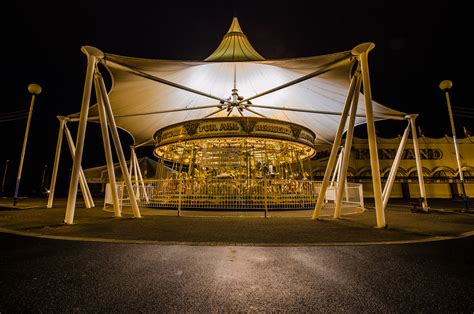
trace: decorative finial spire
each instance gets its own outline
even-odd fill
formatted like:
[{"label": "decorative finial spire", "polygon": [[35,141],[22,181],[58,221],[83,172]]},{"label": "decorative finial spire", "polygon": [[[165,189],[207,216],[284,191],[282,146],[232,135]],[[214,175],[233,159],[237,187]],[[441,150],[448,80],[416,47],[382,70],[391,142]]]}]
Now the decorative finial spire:
[{"label": "decorative finial spire", "polygon": [[237,61],[258,61],[265,60],[252,46],[243,32],[238,21],[237,17],[234,17],[232,21],[231,26],[218,47],[210,56],[205,59],[205,61],[221,62],[230,61],[228,62]]}]

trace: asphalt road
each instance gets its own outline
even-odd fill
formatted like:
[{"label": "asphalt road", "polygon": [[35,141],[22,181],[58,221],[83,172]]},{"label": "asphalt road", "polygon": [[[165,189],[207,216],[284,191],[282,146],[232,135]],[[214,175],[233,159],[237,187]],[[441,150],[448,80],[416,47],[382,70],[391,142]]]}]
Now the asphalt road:
[{"label": "asphalt road", "polygon": [[0,234],[0,313],[34,312],[255,312],[468,312],[474,312],[474,237],[439,242],[399,245],[309,247],[178,246],[81,242],[40,239]]}]

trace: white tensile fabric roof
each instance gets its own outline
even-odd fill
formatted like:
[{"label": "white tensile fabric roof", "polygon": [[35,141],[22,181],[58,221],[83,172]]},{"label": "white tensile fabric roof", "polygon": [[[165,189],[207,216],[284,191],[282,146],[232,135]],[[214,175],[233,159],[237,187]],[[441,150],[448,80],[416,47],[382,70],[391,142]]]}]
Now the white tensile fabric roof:
[{"label": "white tensile fabric roof", "polygon": [[[141,77],[127,71],[122,65],[133,68],[168,81],[181,85],[221,98],[227,99],[231,96],[234,83],[240,97],[247,98],[263,92],[311,73],[330,62],[345,57],[349,57],[343,66],[286,88],[251,100],[252,104],[282,108],[293,108],[337,112],[342,112],[350,84],[349,74],[351,63],[349,59],[351,51],[327,55],[283,60],[196,62],[134,58],[109,54],[105,54],[103,63],[112,75],[113,83],[109,95],[110,101],[117,125],[131,134],[136,144],[149,141],[157,130],[172,124],[194,119],[201,119],[218,110],[221,105],[217,100]],[[324,141],[333,141],[341,116],[248,107],[252,110],[269,118],[293,122],[308,127],[316,133],[317,139]],[[392,115],[403,116],[404,113],[388,108],[374,101],[373,106],[375,115]],[[122,117],[120,116],[203,106],[213,105],[217,107],[194,110]],[[365,115],[365,107],[362,94],[359,98],[358,114]],[[245,110],[241,113],[245,116],[258,116],[252,112]],[[224,110],[211,117],[227,116],[228,112]],[[355,124],[365,123],[365,118],[358,117]],[[97,108],[92,106],[90,115],[97,115]],[[231,115],[240,115],[235,107]],[[231,30],[235,31],[235,27],[231,26]]]}]

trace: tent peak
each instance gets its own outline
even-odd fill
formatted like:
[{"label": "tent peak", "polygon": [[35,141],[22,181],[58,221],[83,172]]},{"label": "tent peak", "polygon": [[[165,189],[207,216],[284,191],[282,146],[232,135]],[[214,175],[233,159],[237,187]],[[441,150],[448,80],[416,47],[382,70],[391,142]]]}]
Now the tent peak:
[{"label": "tent peak", "polygon": [[241,28],[237,17],[233,17],[231,25],[228,31],[224,36],[220,44],[214,52],[203,61],[221,62],[244,61],[257,61],[266,60],[252,46]]},{"label": "tent peak", "polygon": [[234,16],[230,27],[227,33],[227,34],[230,33],[235,32],[244,34],[243,33],[243,32],[238,21],[238,18]]}]

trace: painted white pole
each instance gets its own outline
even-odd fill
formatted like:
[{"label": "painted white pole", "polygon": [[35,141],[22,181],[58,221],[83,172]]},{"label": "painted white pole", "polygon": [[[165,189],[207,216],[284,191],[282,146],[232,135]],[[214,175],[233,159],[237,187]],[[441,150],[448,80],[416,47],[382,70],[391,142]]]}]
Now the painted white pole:
[{"label": "painted white pole", "polygon": [[263,181],[264,185],[264,204],[265,212],[264,217],[267,218],[268,218],[268,204],[267,187],[267,179],[265,173],[264,175]]},{"label": "painted white pole", "polygon": [[127,187],[134,218],[141,218],[141,215],[133,189],[133,187],[129,173],[120,140],[117,128],[106,89],[103,79],[100,77],[97,79],[99,80],[100,92],[101,93],[107,117],[109,124],[112,137],[124,179],[126,187]]},{"label": "painted white pole", "polygon": [[312,219],[316,219],[319,218],[321,211],[325,198],[325,196],[331,175],[335,165],[338,151],[341,140],[342,135],[346,122],[349,111],[350,105],[355,91],[356,79],[353,77],[350,85],[347,97],[343,111],[341,115],[341,119],[336,134],[333,145],[332,146],[330,155],[323,180],[315,207],[312,215]]},{"label": "painted white pole", "polygon": [[120,211],[122,212],[124,196],[124,191],[125,187],[124,182],[123,180],[120,185],[120,199],[119,197],[120,203]]},{"label": "painted white pole", "polygon": [[[94,207],[93,201],[89,191],[88,186],[83,173],[82,167],[80,167],[79,178],[79,185],[81,189],[86,207],[90,208]],[[65,125],[64,129],[66,136],[66,138],[71,155],[72,159],[74,160],[76,153],[76,149],[73,140],[72,136],[66,124]]]},{"label": "painted white pole", "polygon": [[357,73],[357,77],[356,92],[354,95],[351,109],[349,123],[346,136],[345,143],[343,150],[344,154],[343,153],[342,161],[340,169],[340,174],[337,187],[336,200],[334,215],[334,218],[340,218],[341,214],[343,196],[345,188],[347,181],[347,171],[349,163],[353,137],[356,115],[361,84],[360,73]]},{"label": "painted white pole", "polygon": [[399,146],[388,177],[382,193],[383,199],[383,208],[385,209],[388,203],[391,193],[396,177],[397,172],[401,161],[408,137],[410,130],[411,121],[409,123],[406,128],[401,139]]},{"label": "painted white pole", "polygon": [[[344,151],[344,147],[341,147],[335,167],[331,183],[330,182],[330,186],[332,189],[332,194],[334,197],[334,203],[336,199],[337,184],[338,185],[339,180],[341,172],[341,168]],[[328,194],[324,195],[327,196],[327,195]]]},{"label": "painted white pole", "polygon": [[178,189],[178,203],[177,216],[180,217],[181,215],[182,197],[182,182],[183,180],[180,176],[178,183],[179,184]]},{"label": "painted white pole", "polygon": [[130,146],[130,159],[129,163],[130,171],[130,177],[132,181],[132,184],[134,188],[135,197],[140,201],[140,198],[138,180],[136,170],[135,158],[133,146]]},{"label": "painted white pole", "polygon": [[135,181],[136,189],[136,193],[138,201],[141,201],[140,184],[137,169],[138,166],[136,152],[135,154],[135,149],[133,146],[132,150],[133,156],[133,170]]},{"label": "painted white pole", "polygon": [[427,201],[423,173],[422,168],[422,164],[419,147],[416,128],[415,121],[418,115],[417,114],[407,115],[410,121],[414,150],[416,163],[418,178],[420,192],[420,196],[422,199],[422,207],[423,211],[428,212],[429,207]]},{"label": "painted white pole", "polygon": [[337,181],[338,179],[337,177],[339,173],[340,165],[342,161],[342,156],[343,154],[342,147],[340,152],[339,152],[337,160],[330,184],[330,187],[333,187]]},{"label": "painted white pole", "polygon": [[340,152],[339,154],[339,158],[337,166],[337,171],[336,169],[337,175],[336,180],[337,184],[340,180],[341,178],[341,172],[343,160],[344,152],[344,147],[342,147]]},{"label": "painted white pole", "polygon": [[24,138],[20,159],[20,160],[16,182],[14,195],[13,202],[13,206],[16,206],[18,199],[19,189],[21,178],[23,166],[26,150],[29,132],[32,116],[36,95],[40,94],[42,90],[40,86],[36,84],[28,84],[28,91],[32,94],[31,100],[27,122]]},{"label": "painted white pole", "polygon": [[130,171],[131,174],[132,184],[134,184],[135,194],[138,202],[142,201],[141,200],[141,197],[139,180],[137,170],[137,163],[136,159],[135,148],[134,146],[130,146],[130,150],[131,154],[130,163],[131,168]]},{"label": "painted white pole", "polygon": [[[115,217],[121,217],[121,207],[119,203],[118,195],[117,186],[114,167],[113,157],[110,143],[107,120],[103,100],[100,91],[100,87],[98,77],[102,75],[96,70],[94,80],[95,86],[96,98],[98,103],[98,107],[101,130],[102,135],[108,175],[112,198]],[[105,199],[104,201],[104,207],[105,205]]]},{"label": "painted white pole", "polygon": [[81,166],[80,171],[80,175],[79,179],[80,185],[82,185],[84,187],[85,193],[91,207],[90,208],[96,207],[92,197],[87,181],[86,177],[82,168]]},{"label": "painted white pole", "polygon": [[363,191],[363,185],[361,185],[363,184],[359,185],[359,197],[360,205],[364,210],[365,211],[364,197],[362,196],[364,196]]},{"label": "painted white pole", "polygon": [[130,152],[129,165],[130,169],[129,170],[129,174],[132,180],[133,180],[133,170],[135,165],[133,161],[133,151],[132,147],[134,146],[130,146]]},{"label": "painted white pole", "polygon": [[76,152],[72,168],[65,218],[65,224],[73,224],[77,196],[77,192],[81,166],[84,144],[90,101],[94,71],[96,66],[97,60],[103,58],[104,54],[96,48],[89,46],[83,46],[81,50],[87,57],[87,68],[83,94],[77,138],[76,143]]},{"label": "painted white pole", "polygon": [[133,159],[133,172],[135,177],[135,181],[137,192],[137,198],[141,201],[142,194],[141,189],[143,189],[143,194],[145,197],[145,201],[148,202],[148,199],[145,190],[145,188],[139,165],[138,160],[135,149],[135,146],[131,146],[131,150]]},{"label": "painted white pole", "polygon": [[349,190],[350,192],[348,185],[347,175],[346,174],[345,183],[345,198],[347,203],[350,199]]},{"label": "painted white pole", "polygon": [[58,136],[55,155],[50,186],[49,193],[47,208],[52,208],[54,200],[54,196],[57,177],[59,164],[62,145],[63,134],[64,134],[65,117],[63,117],[57,116],[58,119],[60,123]]},{"label": "painted white pole", "polygon": [[362,73],[364,98],[366,115],[366,120],[368,136],[370,157],[372,178],[373,182],[375,207],[377,224],[377,228],[382,228],[386,227],[385,213],[383,208],[382,193],[380,170],[374,120],[369,72],[368,61],[368,53],[375,47],[375,43],[364,43],[355,47],[352,51],[353,55],[356,55],[360,61]]},{"label": "painted white pole", "polygon": [[134,157],[136,165],[135,165],[137,170],[139,181],[140,179],[140,184],[142,185],[143,193],[144,194],[146,203],[149,203],[149,200],[148,193],[147,193],[144,181],[141,171],[141,170],[136,153],[135,148],[136,148],[135,146],[133,150],[134,152]]},{"label": "painted white pole", "polygon": [[134,162],[133,169],[133,173],[135,180],[135,185],[136,183],[138,187],[138,185],[139,181],[137,169],[137,158],[134,147],[133,148],[133,164]]}]

